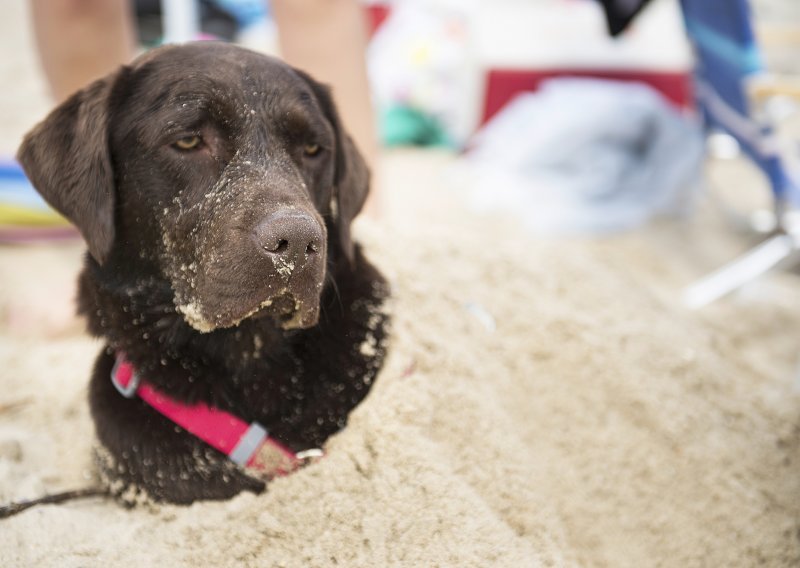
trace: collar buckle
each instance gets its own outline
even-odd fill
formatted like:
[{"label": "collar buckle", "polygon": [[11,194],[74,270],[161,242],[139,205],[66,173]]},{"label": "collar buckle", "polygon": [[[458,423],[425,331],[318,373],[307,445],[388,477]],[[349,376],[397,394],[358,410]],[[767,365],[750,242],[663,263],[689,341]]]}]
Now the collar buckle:
[{"label": "collar buckle", "polygon": [[[129,399],[134,397],[137,391],[141,381],[141,377],[123,357],[117,356],[111,372],[111,379],[112,383],[118,392],[124,397]],[[125,382],[121,375],[126,375],[129,379]]]}]

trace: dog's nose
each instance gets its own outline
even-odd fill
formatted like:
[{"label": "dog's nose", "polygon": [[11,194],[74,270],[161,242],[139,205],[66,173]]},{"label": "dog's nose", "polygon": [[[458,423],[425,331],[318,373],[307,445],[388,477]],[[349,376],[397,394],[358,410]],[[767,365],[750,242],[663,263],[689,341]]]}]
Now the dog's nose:
[{"label": "dog's nose", "polygon": [[254,238],[257,245],[265,254],[291,263],[298,268],[306,262],[316,258],[322,250],[323,238],[324,238],[320,224],[310,214],[294,211],[273,213],[258,224],[254,231]]}]

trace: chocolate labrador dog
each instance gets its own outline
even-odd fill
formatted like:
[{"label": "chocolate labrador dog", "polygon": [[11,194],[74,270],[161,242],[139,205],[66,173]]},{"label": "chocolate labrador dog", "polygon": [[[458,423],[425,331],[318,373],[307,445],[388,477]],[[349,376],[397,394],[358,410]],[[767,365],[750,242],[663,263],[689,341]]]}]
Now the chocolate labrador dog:
[{"label": "chocolate labrador dog", "polygon": [[90,405],[99,442],[97,456],[102,478],[113,494],[129,502],[143,497],[177,503],[228,498],[244,490],[260,492],[272,476],[292,470],[346,424],[349,412],[365,397],[383,361],[386,317],[382,307],[388,291],[384,280],[351,239],[350,224],[367,197],[368,169],[341,125],[327,88],[278,60],[223,43],[198,43],[157,49],[70,97],[27,135],[17,155],[33,184],[51,205],[75,223],[89,246],[79,285],[79,312],[88,318],[89,330],[107,342],[96,362],[90,386]]}]

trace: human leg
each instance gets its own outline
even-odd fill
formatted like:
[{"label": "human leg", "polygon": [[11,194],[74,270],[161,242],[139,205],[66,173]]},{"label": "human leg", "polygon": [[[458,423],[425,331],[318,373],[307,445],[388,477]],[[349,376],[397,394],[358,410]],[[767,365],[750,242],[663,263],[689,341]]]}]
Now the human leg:
[{"label": "human leg", "polygon": [[88,83],[110,72],[118,66],[129,61],[133,57],[135,46],[135,31],[132,9],[127,0],[31,0],[31,11],[37,46],[44,71],[50,85],[53,96],[60,101]]},{"label": "human leg", "polygon": [[[345,126],[359,149],[374,172],[376,164],[377,146],[376,133],[366,68],[366,25],[362,5],[356,0],[272,0],[271,5],[278,29],[281,53],[287,62],[308,72],[318,80],[331,86],[333,95]],[[374,190],[364,210],[374,214],[379,210],[378,195]]]}]

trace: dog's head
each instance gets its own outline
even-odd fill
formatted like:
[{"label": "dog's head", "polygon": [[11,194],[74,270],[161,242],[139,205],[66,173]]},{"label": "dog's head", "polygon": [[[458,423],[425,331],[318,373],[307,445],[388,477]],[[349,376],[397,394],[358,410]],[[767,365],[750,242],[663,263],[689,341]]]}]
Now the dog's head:
[{"label": "dog's head", "polygon": [[86,240],[93,261],[120,278],[153,273],[167,280],[174,290],[176,306],[192,326],[201,331],[233,326],[246,317],[271,315],[286,329],[312,326],[318,319],[320,297],[328,262],[352,262],[353,248],[348,227],[367,196],[369,176],[364,161],[342,129],[328,90],[303,73],[275,59],[226,44],[203,43],[157,49],[70,97],[27,135],[17,156],[35,187],[53,207],[75,223]]}]

